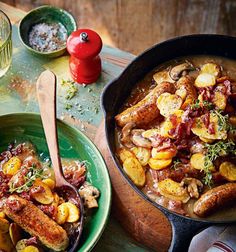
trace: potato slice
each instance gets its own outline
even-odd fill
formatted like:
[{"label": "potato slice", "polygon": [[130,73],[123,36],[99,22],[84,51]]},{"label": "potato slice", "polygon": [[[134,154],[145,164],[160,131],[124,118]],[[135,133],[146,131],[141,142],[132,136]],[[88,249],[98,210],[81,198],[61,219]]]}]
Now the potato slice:
[{"label": "potato slice", "polygon": [[56,222],[60,225],[64,224],[66,221],[69,215],[69,210],[67,205],[65,204],[67,203],[62,203],[62,204],[58,206],[57,211]]},{"label": "potato slice", "polygon": [[183,86],[180,87],[180,88],[176,90],[175,94],[182,98],[182,100],[185,100],[187,96],[187,91],[185,87]]},{"label": "potato slice", "polygon": [[160,111],[160,114],[164,116],[165,117],[167,117],[175,112],[175,111],[180,109],[183,102],[182,98],[175,94],[171,94],[166,92],[160,95],[157,100],[157,106]]},{"label": "potato slice", "polygon": [[189,194],[188,194],[186,189],[181,186],[180,183],[178,183],[170,179],[166,179],[161,181],[158,183],[158,190],[162,196],[164,196],[172,200],[179,201],[183,201],[181,202],[186,203],[190,198]]},{"label": "potato slice", "polygon": [[0,251],[9,252],[14,252],[15,250],[15,249],[10,238],[10,237],[9,233],[1,233],[0,231]]},{"label": "potato slice", "polygon": [[11,240],[14,246],[16,246],[17,243],[20,239],[21,241],[22,235],[23,230],[15,223],[11,223],[9,228],[9,232]]},{"label": "potato slice", "polygon": [[43,179],[42,182],[45,184],[52,190],[55,188],[55,180],[54,180],[50,178],[45,178],[47,179]]},{"label": "potato slice", "polygon": [[157,159],[171,159],[177,154],[177,150],[173,148],[168,149],[163,151],[158,151],[158,149],[157,148],[153,148],[151,152],[152,158]]},{"label": "potato slice", "polygon": [[197,77],[194,84],[196,87],[201,88],[205,87],[214,86],[216,83],[216,79],[214,75],[207,73],[200,73]]},{"label": "potato slice", "polygon": [[131,158],[136,156],[132,153],[132,152],[127,149],[123,148],[121,148],[118,150],[118,154],[120,159],[123,164],[124,162],[127,158]]},{"label": "potato slice", "polygon": [[[160,125],[160,135],[164,137],[174,138],[173,137],[173,136],[169,134],[170,130],[174,129],[176,126],[177,125],[173,125],[173,124],[170,119],[171,118],[166,118]],[[177,110],[172,114],[177,116],[176,120],[177,118],[176,122],[177,124],[182,122],[182,116],[184,112],[183,110]]]},{"label": "potato slice", "polygon": [[16,251],[19,252],[24,252],[22,251],[26,248],[24,247],[27,247],[26,243],[27,241],[27,239],[22,239],[18,241],[16,245]]},{"label": "potato slice", "polygon": [[51,204],[54,200],[54,198],[51,189],[44,183],[39,179],[36,179],[31,189],[32,190],[37,190],[38,187],[43,188],[43,191],[41,192],[32,193],[32,197],[38,202],[42,204]]},{"label": "potato slice", "polygon": [[216,77],[220,77],[221,73],[221,69],[219,65],[212,63],[206,63],[208,64],[204,64],[201,68],[201,73],[207,73],[212,75]]},{"label": "potato slice", "polygon": [[219,139],[217,140],[223,139],[224,141],[227,137],[227,131],[224,129],[220,129],[218,123],[218,116],[214,115],[216,114],[211,113],[210,116],[210,123],[213,123],[215,132],[214,134],[210,134],[201,119],[201,117],[197,118],[196,119],[194,124],[192,128],[191,129],[194,134],[204,139],[215,140]]},{"label": "potato slice", "polygon": [[[192,155],[190,159],[190,163],[193,168],[199,170],[203,171],[205,166],[204,163],[205,165],[205,155],[201,153],[196,153]],[[209,170],[211,171],[215,171],[215,169],[213,164],[212,162],[210,167],[209,165]]]},{"label": "potato slice", "polygon": [[69,211],[68,216],[66,220],[66,222],[73,223],[79,220],[80,216],[80,212],[77,206],[74,204],[70,202],[66,202],[61,204],[65,204]]},{"label": "potato slice", "polygon": [[145,139],[146,138],[150,139],[152,137],[160,134],[160,129],[159,128],[157,129],[150,129],[143,132],[142,135]]},{"label": "potato slice", "polygon": [[25,247],[22,252],[39,252],[39,249],[36,247],[32,245]]},{"label": "potato slice", "polygon": [[160,125],[160,135],[164,137],[174,138],[169,134],[170,130],[174,129],[173,128],[173,125],[171,121],[170,122],[169,118],[166,118]]},{"label": "potato slice", "polygon": [[215,91],[214,95],[213,100],[212,99],[214,105],[219,109],[221,110],[225,110],[227,103],[227,97],[219,91]]},{"label": "potato slice", "polygon": [[54,192],[53,195],[54,199],[52,203],[50,203],[56,207],[58,206],[60,202],[60,198],[57,193]]},{"label": "potato slice", "polygon": [[4,212],[2,211],[0,211],[0,218],[3,218],[3,220],[6,216]]},{"label": "potato slice", "polygon": [[199,137],[200,139],[201,140],[206,143],[213,143],[214,141],[214,139],[208,139],[204,137]]},{"label": "potato slice", "polygon": [[151,153],[150,149],[142,147],[134,147],[131,149],[142,166],[146,166],[147,165],[151,155]]},{"label": "potato slice", "polygon": [[15,156],[11,158],[4,164],[2,169],[4,174],[11,175],[13,176],[14,175],[20,170],[22,162],[21,161],[18,157]]},{"label": "potato slice", "polygon": [[137,186],[142,187],[145,183],[146,179],[145,172],[143,168],[137,159],[138,158],[132,157],[130,157],[125,160],[123,164],[123,168],[126,173],[129,177],[134,183]]},{"label": "potato slice", "polygon": [[148,163],[151,168],[155,170],[159,170],[163,169],[167,167],[172,163],[172,159],[158,159],[150,158]]},{"label": "potato slice", "polygon": [[191,97],[187,97],[181,107],[182,110],[184,110],[190,105],[194,103],[194,99]]},{"label": "potato slice", "polygon": [[153,77],[153,78],[157,84],[159,84],[163,82],[167,82],[174,83],[174,82],[170,76],[169,75],[169,71],[165,70],[161,71],[160,71],[154,74]]},{"label": "potato slice", "polygon": [[3,233],[7,233],[9,230],[9,225],[10,227],[9,221],[3,218],[0,218],[0,232]]},{"label": "potato slice", "polygon": [[236,167],[233,163],[229,162],[225,161],[227,162],[223,162],[220,166],[219,171],[221,175],[229,181],[231,182],[235,182],[236,180]]}]

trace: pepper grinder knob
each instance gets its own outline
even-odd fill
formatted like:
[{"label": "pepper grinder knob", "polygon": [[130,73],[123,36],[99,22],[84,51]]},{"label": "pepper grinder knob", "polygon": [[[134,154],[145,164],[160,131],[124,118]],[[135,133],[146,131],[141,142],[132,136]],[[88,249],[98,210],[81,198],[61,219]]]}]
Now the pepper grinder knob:
[{"label": "pepper grinder knob", "polygon": [[86,32],[82,32],[80,35],[80,38],[81,42],[87,42],[88,40],[88,34]]},{"label": "pepper grinder knob", "polygon": [[70,70],[73,80],[80,84],[90,84],[96,81],[99,77],[101,73],[101,60],[99,54],[102,48],[102,41],[100,37],[96,32],[89,29],[79,29],[79,30],[72,32],[67,41],[67,49],[70,55],[69,66]]}]

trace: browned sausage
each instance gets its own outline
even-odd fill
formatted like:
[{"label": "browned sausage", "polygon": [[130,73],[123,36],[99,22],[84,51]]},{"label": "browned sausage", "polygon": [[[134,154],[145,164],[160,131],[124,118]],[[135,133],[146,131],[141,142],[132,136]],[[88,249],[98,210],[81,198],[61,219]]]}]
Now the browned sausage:
[{"label": "browned sausage", "polygon": [[195,202],[194,207],[194,213],[201,217],[207,216],[208,215],[221,207],[223,207],[229,203],[230,203],[236,199],[236,183],[226,183],[228,184],[221,185],[212,189],[211,189],[205,193]]},{"label": "browned sausage", "polygon": [[190,76],[184,76],[180,78],[175,85],[176,89],[185,89],[186,91],[187,96],[186,96],[185,100],[187,104],[184,103],[182,108],[184,109],[186,104],[186,107],[190,102],[193,103],[197,98],[197,92],[195,87],[194,86],[194,79]]},{"label": "browned sausage", "polygon": [[46,215],[38,208],[30,202],[16,195],[11,195],[7,200],[4,206],[4,211],[6,215],[21,227],[32,236],[36,236],[44,245],[56,251],[64,251],[68,247],[69,241],[66,231],[60,226]]},{"label": "browned sausage", "polygon": [[175,92],[175,88],[173,84],[168,82],[162,82],[156,87],[143,99],[139,102],[133,106],[125,110],[121,113],[116,116],[115,119],[118,125],[118,126],[122,127],[126,125],[128,123],[135,123],[136,125],[140,125],[147,124],[152,121],[159,116],[159,111],[156,105],[157,98],[163,93],[166,92],[173,93]]}]

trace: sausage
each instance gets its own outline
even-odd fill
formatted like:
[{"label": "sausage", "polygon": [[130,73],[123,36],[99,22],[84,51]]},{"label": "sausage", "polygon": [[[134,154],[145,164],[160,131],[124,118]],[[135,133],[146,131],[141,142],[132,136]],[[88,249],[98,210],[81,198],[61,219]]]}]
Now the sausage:
[{"label": "sausage", "polygon": [[228,184],[221,185],[209,190],[205,193],[195,202],[194,207],[194,213],[201,217],[204,217],[216,210],[227,205],[232,202],[236,199],[236,183],[226,183]]},{"label": "sausage", "polygon": [[176,89],[177,90],[182,88],[186,90],[186,93],[187,95],[185,100],[192,100],[193,103],[197,97],[197,92],[195,87],[194,86],[194,79],[190,76],[183,76],[177,81],[175,85]]},{"label": "sausage", "polygon": [[6,201],[4,205],[4,211],[6,215],[32,236],[36,236],[45,246],[56,251],[64,251],[68,247],[69,243],[69,239],[65,230],[55,222],[42,212],[42,211],[29,201],[26,200],[16,195],[11,195]]},{"label": "sausage", "polygon": [[115,119],[118,126],[122,127],[126,125],[128,123],[134,123],[137,125],[136,126],[148,124],[160,115],[159,111],[156,104],[157,99],[161,94],[166,92],[173,93],[175,92],[175,88],[173,84],[174,83],[165,82],[163,82],[158,85],[143,99],[139,102],[133,106],[125,110],[121,113],[116,116]]}]

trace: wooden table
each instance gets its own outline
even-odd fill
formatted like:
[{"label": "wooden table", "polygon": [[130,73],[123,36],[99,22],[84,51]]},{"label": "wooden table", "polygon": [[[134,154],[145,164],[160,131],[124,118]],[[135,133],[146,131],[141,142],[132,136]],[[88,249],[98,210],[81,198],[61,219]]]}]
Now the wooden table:
[{"label": "wooden table", "polygon": [[[13,58],[12,65],[6,76],[0,79],[0,114],[19,112],[38,112],[39,110],[35,94],[35,83],[37,78],[42,71],[46,69],[50,69],[57,75],[58,89],[58,110],[57,117],[78,128],[93,140],[94,140],[97,128],[102,120],[102,113],[100,107],[100,95],[104,86],[121,73],[123,69],[135,56],[117,49],[104,46],[101,54],[103,67],[102,75],[96,84],[84,87],[80,85],[77,95],[68,102],[65,98],[65,90],[61,85],[62,79],[66,80],[71,79],[68,69],[68,54],[59,58],[53,59],[38,58],[27,51],[22,45],[19,39],[17,29],[17,24],[21,18],[26,14],[24,12],[0,2],[0,9],[4,11],[10,18],[13,25]],[[148,250],[136,242],[124,231],[115,218],[112,215],[106,228],[94,251],[133,251],[140,252]],[[67,104],[73,107],[67,111]],[[80,104],[78,109],[78,100]]]}]

